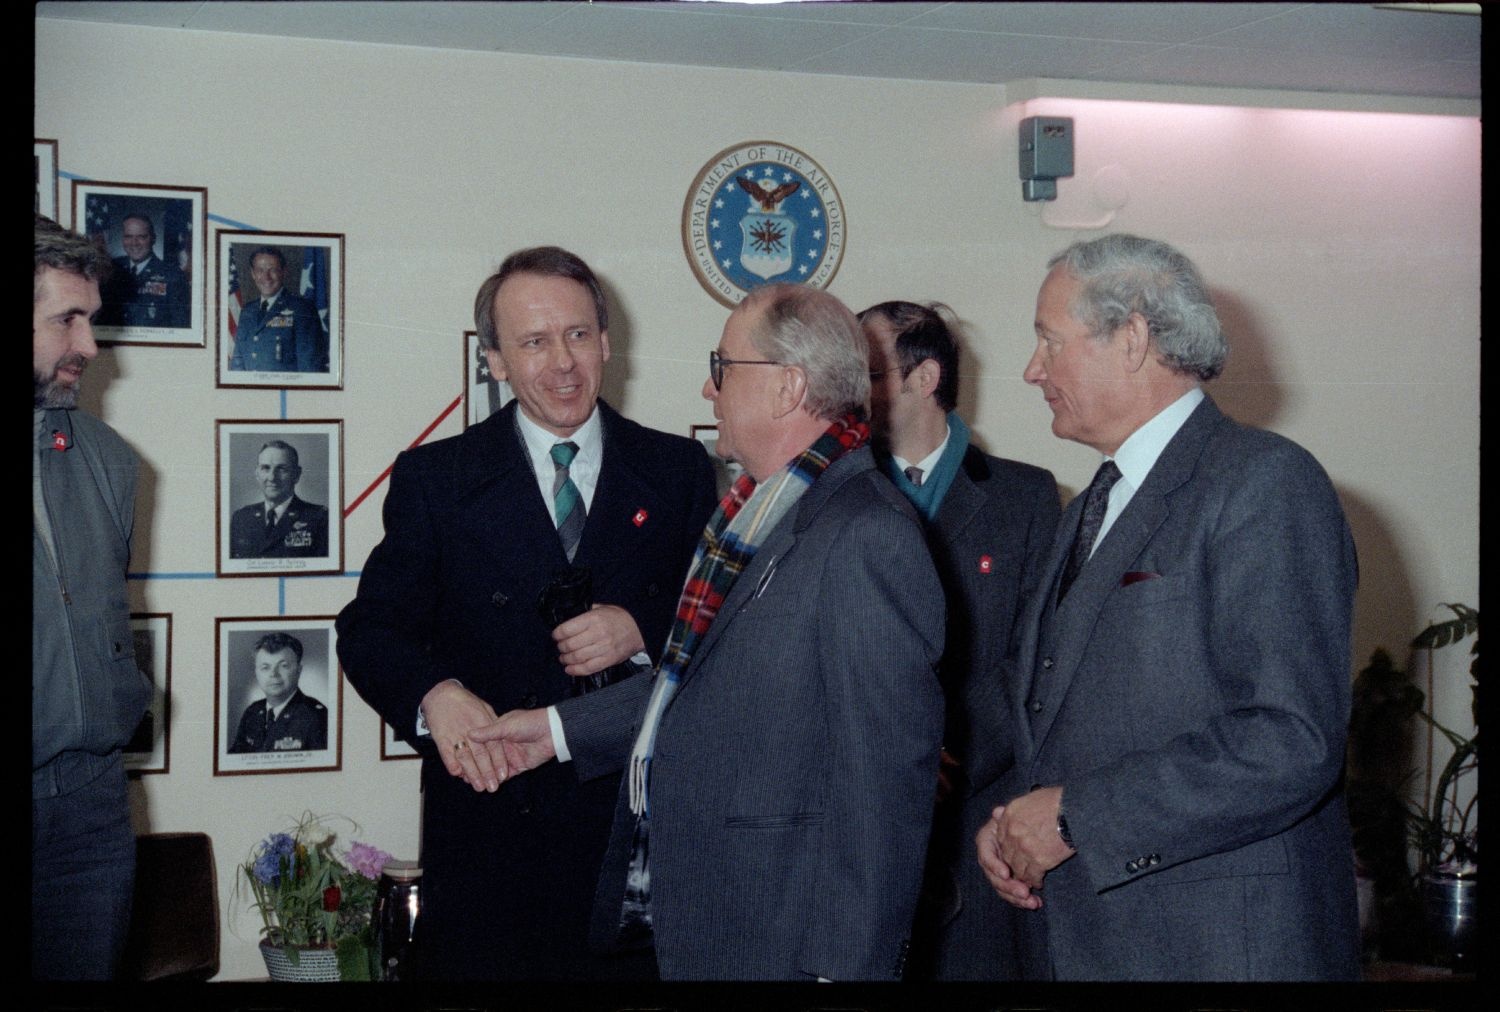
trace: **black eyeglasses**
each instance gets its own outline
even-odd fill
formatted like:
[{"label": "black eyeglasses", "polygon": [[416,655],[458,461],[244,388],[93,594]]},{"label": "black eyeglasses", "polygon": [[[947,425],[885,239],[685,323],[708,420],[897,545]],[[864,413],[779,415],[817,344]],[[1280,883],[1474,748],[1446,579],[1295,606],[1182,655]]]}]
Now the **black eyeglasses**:
[{"label": "black eyeglasses", "polygon": [[766,360],[740,360],[732,359],[722,356],[715,350],[711,350],[709,354],[710,376],[716,391],[721,389],[724,367],[728,365],[750,364],[771,365],[783,365],[784,363]]}]

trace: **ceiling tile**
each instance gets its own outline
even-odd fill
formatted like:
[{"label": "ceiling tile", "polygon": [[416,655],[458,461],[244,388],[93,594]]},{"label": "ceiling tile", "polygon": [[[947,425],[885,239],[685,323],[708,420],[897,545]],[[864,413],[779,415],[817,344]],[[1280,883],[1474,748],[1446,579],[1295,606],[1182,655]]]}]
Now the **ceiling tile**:
[{"label": "ceiling tile", "polygon": [[1330,3],[1309,5],[1220,33],[1205,41],[1216,46],[1264,50],[1280,50],[1292,53],[1311,51],[1333,54],[1419,60],[1462,58],[1480,59],[1481,17],[1474,16],[1377,9],[1367,5]]},{"label": "ceiling tile", "polygon": [[1102,62],[1117,60],[1123,46],[1144,54],[1162,49],[1161,45],[1007,35],[911,28],[885,30],[808,59],[790,69],[807,72],[920,79],[995,83],[1030,77],[1075,78]]},{"label": "ceiling tile", "polygon": [[684,2],[679,0],[668,2],[611,2],[611,7],[654,10],[688,10],[699,13],[798,21],[820,21],[875,25],[888,25],[906,22],[929,11],[952,5],[938,2],[886,3],[852,0],[813,2],[775,3]]},{"label": "ceiling tile", "polygon": [[628,59],[645,62],[774,70],[785,70],[805,59],[879,30],[865,25],[809,22],[793,25],[780,20],[683,11],[664,18],[655,12],[597,4],[582,4],[517,39],[518,51],[599,59]]},{"label": "ceiling tile", "polygon": [[1214,3],[1095,3],[952,3],[914,18],[910,23],[914,26],[1076,38],[1148,42],[1186,42],[1298,8],[1299,4]]}]

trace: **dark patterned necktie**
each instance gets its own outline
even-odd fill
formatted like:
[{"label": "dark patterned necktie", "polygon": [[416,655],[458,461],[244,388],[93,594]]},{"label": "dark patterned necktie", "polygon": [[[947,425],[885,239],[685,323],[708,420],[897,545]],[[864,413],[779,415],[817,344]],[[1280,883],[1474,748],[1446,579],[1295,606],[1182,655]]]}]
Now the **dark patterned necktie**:
[{"label": "dark patterned necktie", "polygon": [[569,476],[569,467],[578,450],[577,444],[570,441],[556,444],[550,450],[555,469],[553,492],[557,527],[562,546],[569,561],[573,560],[582,535],[586,514],[579,491]]},{"label": "dark patterned necktie", "polygon": [[1113,460],[1106,460],[1099,468],[1087,491],[1079,528],[1070,553],[1058,591],[1058,602],[1062,600],[1090,556],[1108,508],[1110,490],[1122,475]]},{"label": "dark patterned necktie", "polygon": [[923,471],[920,467],[914,466],[909,466],[904,469],[904,474],[914,486],[920,487],[923,479]]}]

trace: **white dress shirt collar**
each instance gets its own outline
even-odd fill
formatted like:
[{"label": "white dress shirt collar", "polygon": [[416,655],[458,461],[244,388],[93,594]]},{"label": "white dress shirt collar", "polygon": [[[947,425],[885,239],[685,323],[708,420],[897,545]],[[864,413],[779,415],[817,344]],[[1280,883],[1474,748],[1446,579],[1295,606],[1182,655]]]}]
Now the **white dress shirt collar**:
[{"label": "white dress shirt collar", "polygon": [[1097,551],[1111,527],[1149,475],[1160,455],[1206,395],[1200,386],[1196,385],[1130,435],[1112,457],[1122,476],[1110,490],[1109,503],[1102,525],[1093,545],[1093,551]]},{"label": "white dress shirt collar", "polygon": [[[914,464],[921,469],[924,482],[936,466],[951,439],[951,427],[945,425],[945,435],[941,443],[929,454]],[[903,473],[912,463],[897,455],[891,454],[894,460]]]},{"label": "white dress shirt collar", "polygon": [[569,468],[569,476],[578,490],[586,510],[591,509],[602,463],[603,435],[597,404],[586,422],[566,438],[560,437],[535,423],[517,404],[518,425],[544,501],[551,516],[554,508],[552,490],[555,468],[550,452],[554,444],[570,441],[578,445],[578,450]]}]

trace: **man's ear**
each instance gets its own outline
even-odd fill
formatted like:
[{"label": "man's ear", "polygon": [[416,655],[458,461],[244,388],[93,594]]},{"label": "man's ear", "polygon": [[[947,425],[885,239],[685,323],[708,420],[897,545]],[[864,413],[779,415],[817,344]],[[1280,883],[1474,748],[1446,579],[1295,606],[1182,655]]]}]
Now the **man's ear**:
[{"label": "man's ear", "polygon": [[772,413],[773,418],[781,418],[801,407],[805,401],[807,389],[806,374],[800,366],[781,366],[779,380],[772,385],[771,394],[773,398]]},{"label": "man's ear", "polygon": [[1132,312],[1126,320],[1116,331],[1116,335],[1123,338],[1122,348],[1127,360],[1127,371],[1137,372],[1150,358],[1151,346],[1149,324],[1140,312]]},{"label": "man's ear", "polygon": [[503,382],[508,379],[504,363],[499,351],[495,349],[484,348],[483,352],[491,374],[495,379]]},{"label": "man's ear", "polygon": [[908,376],[914,383],[914,387],[920,396],[925,398],[933,395],[941,379],[941,367],[934,359],[928,358],[919,363]]}]

